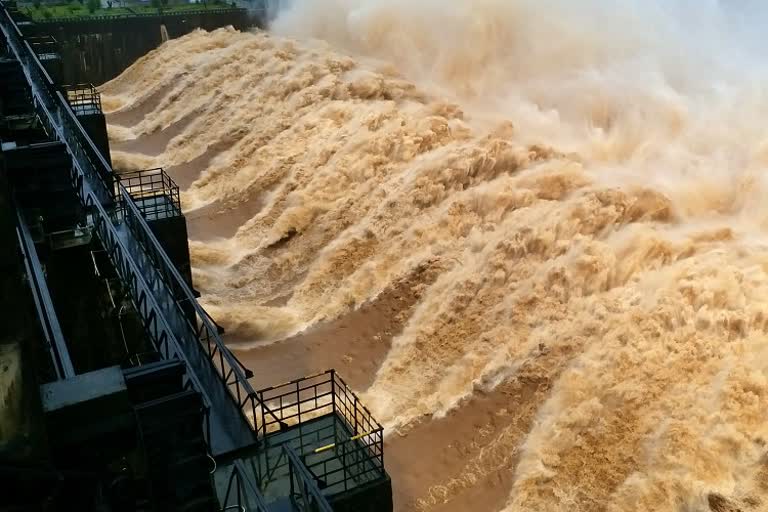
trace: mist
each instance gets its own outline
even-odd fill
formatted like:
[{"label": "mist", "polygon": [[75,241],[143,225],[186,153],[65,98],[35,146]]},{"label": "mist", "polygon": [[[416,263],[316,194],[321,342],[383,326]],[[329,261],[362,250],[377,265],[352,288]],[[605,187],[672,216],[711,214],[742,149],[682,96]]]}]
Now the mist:
[{"label": "mist", "polygon": [[[764,121],[768,114],[768,62],[762,32],[768,24],[768,8],[764,2],[662,1],[549,0],[413,1],[298,0],[283,6],[270,28],[274,33],[299,39],[316,38],[358,55],[392,61],[405,76],[460,103],[470,114],[475,125],[501,118],[510,119],[525,142],[555,145],[561,151],[578,153],[602,179],[613,181],[650,181],[689,205],[690,214],[703,213],[688,185],[691,174],[701,178],[707,193],[722,193],[721,212],[759,207],[761,220],[766,220],[760,198],[765,192],[762,170],[768,161]],[[742,197],[745,182],[750,182],[752,193]]]}]

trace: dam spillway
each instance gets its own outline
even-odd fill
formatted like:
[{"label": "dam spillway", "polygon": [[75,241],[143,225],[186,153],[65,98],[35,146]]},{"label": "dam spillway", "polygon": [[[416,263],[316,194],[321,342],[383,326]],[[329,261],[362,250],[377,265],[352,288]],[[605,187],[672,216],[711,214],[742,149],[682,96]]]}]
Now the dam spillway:
[{"label": "dam spillway", "polygon": [[[3,35],[2,80],[2,208],[4,251],[3,289],[13,290],[4,309],[36,322],[15,324],[3,337],[5,368],[22,368],[9,375],[9,395],[3,397],[3,441],[4,478],[11,490],[3,495],[3,508],[34,509],[41,500],[58,509],[158,510],[219,510],[233,507],[263,512],[281,510],[385,510],[391,503],[390,481],[383,468],[382,430],[333,370],[326,393],[305,398],[306,385],[313,377],[295,380],[276,405],[266,390],[255,390],[248,381],[254,374],[240,363],[221,340],[221,330],[198,303],[190,274],[185,222],[176,185],[161,168],[121,176],[112,171],[99,95],[92,90],[62,86],[53,80],[14,19],[13,5],[2,4],[0,22]],[[331,438],[304,423],[331,417]],[[39,488],[52,478],[66,481],[66,486],[41,497]],[[259,457],[268,445],[277,458],[271,462]],[[321,466],[306,459],[322,447]],[[278,487],[265,497],[266,481]],[[265,417],[280,420],[268,430]]]}]

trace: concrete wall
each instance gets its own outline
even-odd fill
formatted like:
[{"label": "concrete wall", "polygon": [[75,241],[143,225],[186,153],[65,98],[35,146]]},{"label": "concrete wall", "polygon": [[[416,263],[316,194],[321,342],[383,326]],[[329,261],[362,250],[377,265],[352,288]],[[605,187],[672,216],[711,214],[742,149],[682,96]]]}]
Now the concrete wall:
[{"label": "concrete wall", "polygon": [[260,19],[252,16],[244,9],[229,9],[223,10],[189,14],[143,15],[134,17],[74,19],[37,23],[35,29],[36,33],[52,35],[61,45],[60,51],[63,62],[62,84],[90,83],[99,85],[117,76],[135,61],[162,43],[161,26],[165,25],[169,38],[179,37],[197,28],[212,30],[230,25],[241,30],[261,24]]}]

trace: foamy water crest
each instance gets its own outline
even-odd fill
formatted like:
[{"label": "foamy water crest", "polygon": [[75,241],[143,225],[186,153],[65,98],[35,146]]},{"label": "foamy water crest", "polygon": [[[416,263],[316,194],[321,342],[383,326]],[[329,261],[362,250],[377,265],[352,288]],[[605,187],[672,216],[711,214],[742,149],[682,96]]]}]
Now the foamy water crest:
[{"label": "foamy water crest", "polygon": [[[768,161],[768,67],[760,53],[768,8],[757,2],[505,0],[439,1],[295,0],[279,9],[270,34],[199,31],[165,44],[103,87],[119,166],[127,168],[164,163],[184,186],[183,200],[189,215],[209,211],[220,223],[205,240],[192,242],[196,282],[214,316],[241,342],[266,343],[354,310],[403,280],[423,291],[365,397],[379,418],[405,435],[416,421],[460,408],[477,392],[533,374],[540,393],[509,397],[509,409],[533,407],[531,421],[514,423],[494,441],[496,449],[514,454],[514,479],[507,511],[764,510],[768,397],[768,262],[766,165]],[[481,476],[485,453],[466,462]],[[171,134],[162,147],[143,151],[157,142],[159,133]],[[434,271],[435,281],[417,278],[425,267]],[[220,225],[237,223],[234,235]]]}]

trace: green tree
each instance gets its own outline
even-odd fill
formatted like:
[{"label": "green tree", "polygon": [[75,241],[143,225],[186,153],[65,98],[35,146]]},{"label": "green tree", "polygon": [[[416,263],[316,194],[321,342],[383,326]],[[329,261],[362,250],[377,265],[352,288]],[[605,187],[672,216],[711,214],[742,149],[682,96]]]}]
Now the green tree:
[{"label": "green tree", "polygon": [[88,0],[87,4],[87,8],[88,10],[91,14],[95,13],[95,11],[99,9],[101,5],[99,0]]}]

